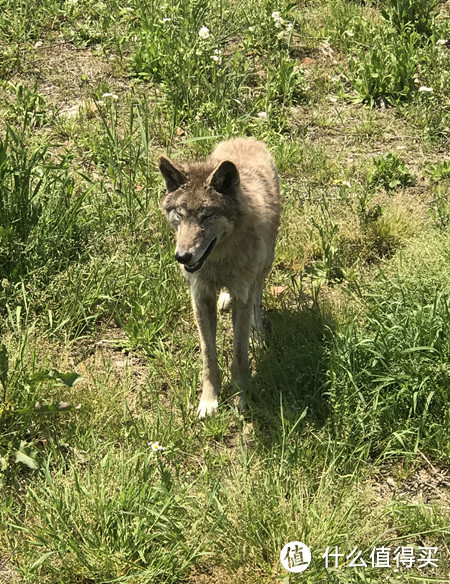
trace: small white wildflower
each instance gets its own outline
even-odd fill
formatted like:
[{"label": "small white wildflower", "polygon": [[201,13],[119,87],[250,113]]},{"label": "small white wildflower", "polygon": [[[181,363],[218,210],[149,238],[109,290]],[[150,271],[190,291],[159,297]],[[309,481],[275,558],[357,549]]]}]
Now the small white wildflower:
[{"label": "small white wildflower", "polygon": [[163,18],[162,22],[165,23],[169,22],[173,19],[169,18]]},{"label": "small white wildflower", "polygon": [[440,40],[436,41],[436,45],[446,45],[449,41],[446,39],[438,39]]},{"label": "small white wildflower", "polygon": [[351,183],[348,181],[342,181],[342,185],[349,187],[351,187]]},{"label": "small white wildflower", "polygon": [[433,92],[433,89],[429,87],[424,86],[420,86],[422,87],[419,87],[419,91],[424,92]]},{"label": "small white wildflower", "polygon": [[254,31],[254,27],[253,26],[249,26],[248,29],[249,32],[253,32]]},{"label": "small white wildflower", "polygon": [[275,21],[274,24],[276,28],[281,28],[283,24],[284,20],[280,18],[280,19]]},{"label": "small white wildflower", "polygon": [[289,33],[293,28],[293,23],[289,22],[286,27],[286,29]]},{"label": "small white wildflower", "polygon": [[267,119],[267,112],[263,111],[257,113],[257,117],[261,119]]},{"label": "small white wildflower", "polygon": [[110,93],[104,93],[102,96],[102,98],[106,98],[109,97],[115,100],[118,100],[118,96],[116,94]]},{"label": "small white wildflower", "polygon": [[278,11],[274,11],[271,16],[272,16],[272,19],[277,20],[281,19],[280,18],[280,12]]},{"label": "small white wildflower", "polygon": [[206,39],[210,36],[209,29],[205,26],[200,29],[199,33],[198,33],[201,38]]},{"label": "small white wildflower", "polygon": [[221,64],[222,60],[222,50],[218,49],[216,49],[211,57],[211,59],[218,63],[219,64]]},{"label": "small white wildflower", "polygon": [[155,442],[152,442],[148,443],[152,450],[155,452],[163,450],[166,450],[166,448],[161,446],[158,441]]}]

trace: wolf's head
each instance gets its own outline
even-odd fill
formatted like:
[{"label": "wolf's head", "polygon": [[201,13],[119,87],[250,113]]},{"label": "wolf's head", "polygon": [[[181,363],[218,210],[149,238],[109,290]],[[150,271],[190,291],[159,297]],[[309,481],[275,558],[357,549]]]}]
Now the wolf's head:
[{"label": "wolf's head", "polygon": [[199,270],[215,246],[220,244],[233,230],[238,208],[239,173],[234,163],[225,160],[215,167],[205,163],[190,163],[182,166],[162,156],[159,161],[159,168],[165,181],[167,192],[162,201],[162,206],[169,222],[177,233],[177,242],[175,257],[178,262],[184,265],[186,271],[191,273]]}]

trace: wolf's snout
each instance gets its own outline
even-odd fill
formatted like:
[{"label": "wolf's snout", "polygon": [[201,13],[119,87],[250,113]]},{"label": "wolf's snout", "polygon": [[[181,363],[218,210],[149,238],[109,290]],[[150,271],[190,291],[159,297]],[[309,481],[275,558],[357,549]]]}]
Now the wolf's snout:
[{"label": "wolf's snout", "polygon": [[178,262],[182,264],[187,264],[192,260],[193,254],[188,252],[181,253],[177,250],[175,253],[175,257]]}]

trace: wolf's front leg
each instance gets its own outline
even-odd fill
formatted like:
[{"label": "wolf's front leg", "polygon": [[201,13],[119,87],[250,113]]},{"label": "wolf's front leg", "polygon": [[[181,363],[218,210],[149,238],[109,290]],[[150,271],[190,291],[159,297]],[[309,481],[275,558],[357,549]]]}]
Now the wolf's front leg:
[{"label": "wolf's front leg", "polygon": [[251,293],[249,300],[245,303],[233,300],[232,309],[232,316],[234,333],[233,346],[233,361],[231,366],[232,382],[233,389],[236,393],[236,405],[241,408],[245,408],[246,404],[245,394],[244,392],[249,380],[249,362],[248,357],[250,329],[254,306],[254,298]]},{"label": "wolf's front leg", "polygon": [[200,418],[202,418],[213,413],[218,408],[218,398],[220,391],[220,373],[217,361],[216,342],[216,328],[217,324],[216,303],[216,297],[203,294],[201,295],[193,295],[193,302],[194,314],[197,322],[201,344],[203,363],[202,393],[199,406],[197,412]]}]

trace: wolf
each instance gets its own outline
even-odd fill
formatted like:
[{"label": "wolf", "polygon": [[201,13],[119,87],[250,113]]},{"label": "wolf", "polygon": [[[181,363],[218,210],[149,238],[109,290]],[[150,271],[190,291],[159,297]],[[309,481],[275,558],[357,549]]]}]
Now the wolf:
[{"label": "wolf", "polygon": [[201,419],[217,410],[221,383],[216,351],[217,293],[222,290],[218,303],[224,308],[231,297],[233,330],[233,358],[231,368],[231,382],[237,405],[243,408],[246,404],[244,391],[249,379],[249,364],[248,359],[249,341],[252,325],[262,333],[262,296],[265,277],[273,264],[275,244],[280,222],[280,189],[277,169],[273,158],[264,143],[253,138],[237,138],[219,143],[206,160],[178,162],[163,156],[159,159],[159,168],[166,184],[166,192],[161,201],[162,208],[169,222],[176,232],[176,244],[175,257],[188,284],[192,298],[195,317],[199,331],[203,363],[202,392],[197,412]]}]

